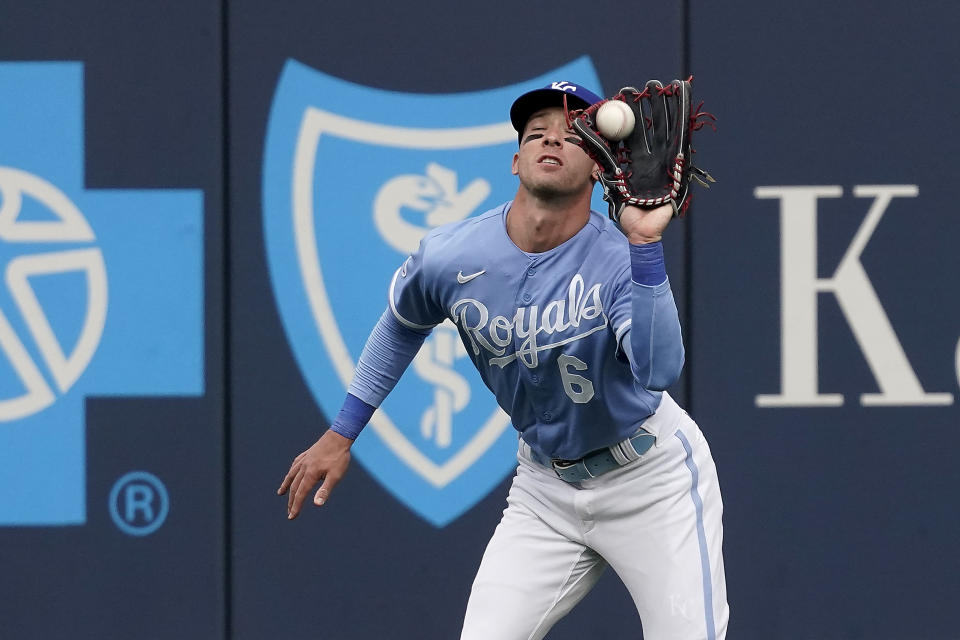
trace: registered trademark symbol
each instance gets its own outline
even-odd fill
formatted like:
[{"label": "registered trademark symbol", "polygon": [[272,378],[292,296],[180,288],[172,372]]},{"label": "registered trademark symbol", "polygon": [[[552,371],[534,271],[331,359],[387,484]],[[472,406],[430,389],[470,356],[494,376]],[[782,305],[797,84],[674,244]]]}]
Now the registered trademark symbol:
[{"label": "registered trademark symbol", "polygon": [[154,475],[144,471],[133,471],[122,476],[115,483],[109,495],[109,510],[112,518],[117,527],[126,534],[134,536],[145,536],[154,532],[164,523],[169,511],[169,496],[163,483]]}]

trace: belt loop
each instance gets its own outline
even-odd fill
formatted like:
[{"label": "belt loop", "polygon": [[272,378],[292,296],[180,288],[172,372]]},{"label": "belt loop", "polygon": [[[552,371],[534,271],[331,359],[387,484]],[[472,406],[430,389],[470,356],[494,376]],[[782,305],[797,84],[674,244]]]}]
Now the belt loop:
[{"label": "belt loop", "polygon": [[609,447],[611,454],[618,465],[623,466],[636,459],[637,457],[631,446],[628,444],[629,440],[626,440]]}]

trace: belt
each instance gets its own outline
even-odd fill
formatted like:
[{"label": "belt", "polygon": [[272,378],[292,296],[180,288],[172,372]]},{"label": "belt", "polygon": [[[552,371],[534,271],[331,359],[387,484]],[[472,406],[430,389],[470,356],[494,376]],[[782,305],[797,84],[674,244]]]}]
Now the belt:
[{"label": "belt", "polygon": [[[601,475],[639,458],[647,452],[655,442],[655,436],[642,428],[637,434],[615,445],[589,453],[577,460],[550,459],[544,462],[554,470],[560,479],[573,484]],[[613,454],[617,450],[618,455]]]}]

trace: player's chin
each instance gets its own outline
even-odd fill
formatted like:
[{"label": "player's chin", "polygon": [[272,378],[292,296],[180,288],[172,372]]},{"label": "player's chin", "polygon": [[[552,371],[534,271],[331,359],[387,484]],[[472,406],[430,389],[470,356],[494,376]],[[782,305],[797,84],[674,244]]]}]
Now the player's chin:
[{"label": "player's chin", "polygon": [[567,179],[549,180],[534,182],[527,187],[530,192],[539,199],[545,201],[553,201],[566,199],[579,193],[583,190],[583,186],[576,184],[568,178]]}]

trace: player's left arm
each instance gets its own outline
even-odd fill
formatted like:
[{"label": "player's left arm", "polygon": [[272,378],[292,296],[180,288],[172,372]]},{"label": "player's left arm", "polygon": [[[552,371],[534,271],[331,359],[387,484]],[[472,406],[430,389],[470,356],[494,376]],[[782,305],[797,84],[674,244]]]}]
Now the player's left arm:
[{"label": "player's left arm", "polygon": [[619,224],[631,245],[639,245],[660,242],[666,228],[674,216],[675,207],[671,202],[658,207],[647,209],[629,205],[624,207]]},{"label": "player's left arm", "polygon": [[667,204],[655,209],[645,209],[629,206],[623,210],[620,225],[630,243],[631,265],[631,325],[621,339],[621,348],[630,361],[636,380],[645,388],[652,390],[664,390],[677,381],[682,369],[685,355],[678,312],[666,272],[663,255],[662,235],[673,216],[673,204]]}]

